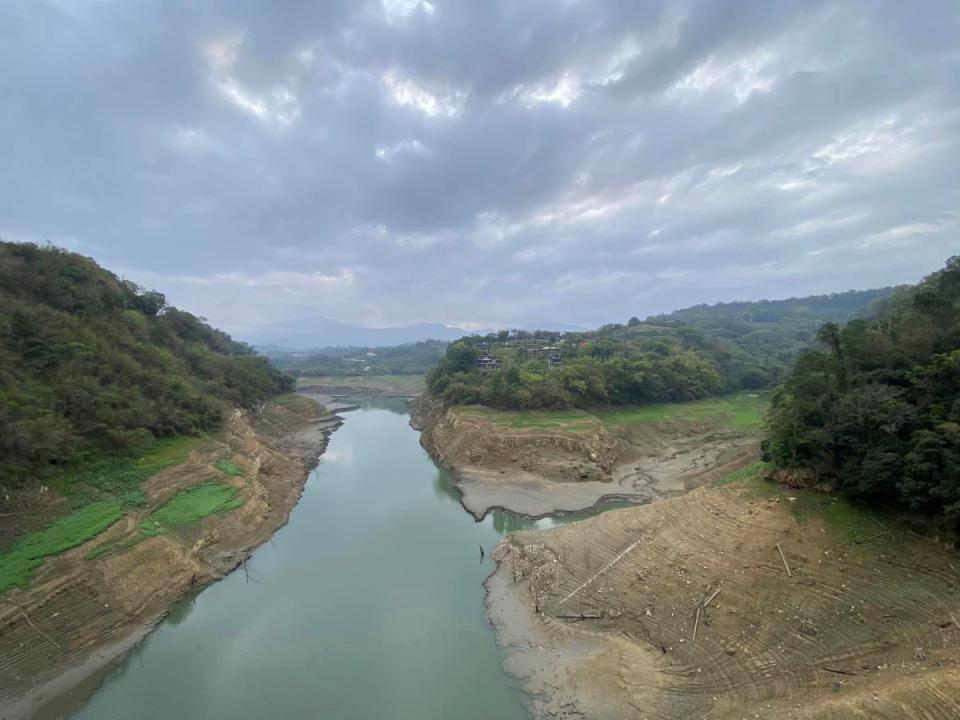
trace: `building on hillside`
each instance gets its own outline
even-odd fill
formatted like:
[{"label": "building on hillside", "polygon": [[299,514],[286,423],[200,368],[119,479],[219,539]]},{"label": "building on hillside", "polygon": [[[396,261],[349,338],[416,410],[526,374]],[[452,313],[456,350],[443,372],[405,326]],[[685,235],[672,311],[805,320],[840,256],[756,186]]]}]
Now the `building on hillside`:
[{"label": "building on hillside", "polygon": [[563,366],[563,360],[561,352],[556,349],[551,349],[548,353],[547,357],[548,367],[550,369],[554,369]]},{"label": "building on hillside", "polygon": [[481,371],[498,370],[501,368],[501,363],[500,359],[487,355],[483,355],[477,359],[477,366]]}]

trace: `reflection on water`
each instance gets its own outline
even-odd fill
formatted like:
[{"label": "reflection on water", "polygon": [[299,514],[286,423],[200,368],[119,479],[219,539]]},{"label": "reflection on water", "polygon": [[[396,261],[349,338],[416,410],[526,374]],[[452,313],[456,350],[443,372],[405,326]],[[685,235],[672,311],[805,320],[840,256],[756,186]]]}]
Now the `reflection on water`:
[{"label": "reflection on water", "polygon": [[289,523],[248,562],[259,581],[247,583],[240,571],[179,604],[161,626],[120,665],[76,716],[96,720],[127,718],[296,718],[432,720],[520,720],[525,717],[520,697],[501,668],[502,656],[484,616],[482,582],[493,568],[489,555],[480,562],[478,544],[490,550],[505,532],[552,525],[552,520],[529,521],[497,511],[478,524],[460,507],[458,494],[448,473],[437,469],[420,446],[417,432],[409,427],[404,399],[360,398],[362,409],[350,412],[309,481]]}]

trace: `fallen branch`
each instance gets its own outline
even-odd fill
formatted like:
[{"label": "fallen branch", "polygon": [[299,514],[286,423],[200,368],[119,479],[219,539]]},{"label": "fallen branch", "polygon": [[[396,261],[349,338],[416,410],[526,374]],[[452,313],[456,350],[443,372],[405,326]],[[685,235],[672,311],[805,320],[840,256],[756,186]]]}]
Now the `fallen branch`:
[{"label": "fallen branch", "polygon": [[788,577],[792,577],[792,574],[784,554],[780,545],[781,544],[777,544],[776,547],[779,553]]},{"label": "fallen branch", "polygon": [[823,669],[829,672],[843,675],[856,676],[857,674],[856,672],[850,671],[824,666]]},{"label": "fallen branch", "polygon": [[701,611],[701,605],[697,605],[695,622],[692,635],[691,644],[695,642],[696,639],[699,622]]},{"label": "fallen branch", "polygon": [[723,586],[718,586],[717,588],[703,604],[704,610],[720,592]]},{"label": "fallen branch", "polygon": [[586,613],[572,614],[569,613],[565,614],[552,616],[558,619],[566,619],[576,621],[580,621],[588,619],[601,619],[604,615],[601,613]]}]

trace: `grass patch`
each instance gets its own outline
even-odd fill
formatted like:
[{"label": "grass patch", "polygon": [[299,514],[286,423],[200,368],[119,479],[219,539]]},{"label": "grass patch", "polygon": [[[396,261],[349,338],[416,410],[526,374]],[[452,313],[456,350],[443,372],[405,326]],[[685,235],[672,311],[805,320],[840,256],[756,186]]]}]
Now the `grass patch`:
[{"label": "grass patch", "polygon": [[[75,463],[58,470],[44,481],[63,494],[74,510],[54,521],[44,529],[25,535],[14,542],[10,551],[0,556],[0,593],[13,586],[25,586],[45,559],[82,544],[95,537],[124,516],[129,509],[146,506],[146,496],[141,487],[142,482],[165,468],[184,462],[195,448],[206,442],[208,438],[200,436],[150,440],[127,454],[88,453]],[[91,559],[119,546],[110,545],[91,551],[87,557]]]},{"label": "grass patch", "polygon": [[213,464],[217,469],[229,476],[241,477],[245,475],[244,471],[234,464],[225,459],[219,459]]},{"label": "grass patch", "polygon": [[716,481],[716,485],[727,485],[736,482],[746,480],[760,479],[760,474],[771,467],[769,463],[758,461],[731,473]]},{"label": "grass patch", "polygon": [[143,481],[165,468],[184,462],[193,450],[208,440],[205,436],[195,437],[184,436],[147,441],[130,454],[90,454],[77,464],[58,470],[46,483],[61,492],[74,507],[81,507],[92,502],[107,500],[114,501],[125,507],[143,506],[145,497],[140,487]]},{"label": "grass patch", "polygon": [[79,545],[97,536],[125,515],[124,508],[117,502],[104,501],[93,503],[60,518],[43,530],[28,534],[16,541],[11,551],[0,556],[0,594],[12,586],[25,586],[45,559]]},{"label": "grass patch", "polygon": [[550,411],[544,410],[510,411],[502,411],[480,406],[465,406],[457,409],[465,416],[478,418],[503,428],[516,429],[538,429],[574,432],[588,432],[598,429],[600,423],[594,415],[583,410]]},{"label": "grass patch", "polygon": [[881,512],[860,503],[853,502],[843,496],[824,493],[811,490],[786,487],[776,482],[763,479],[762,472],[766,467],[766,463],[755,463],[722,479],[720,484],[727,484],[740,480],[749,497],[772,500],[779,500],[787,506],[796,520],[802,524],[818,520],[832,539],[844,545],[857,546],[885,537],[894,539],[898,543],[907,541],[907,534]]},{"label": "grass patch", "polygon": [[233,485],[209,481],[178,492],[165,504],[149,515],[140,524],[141,535],[150,536],[161,534],[166,529],[197,522],[214,513],[232,510],[242,505],[244,501],[237,497],[238,490]]},{"label": "grass patch", "polygon": [[672,424],[677,425],[711,425],[745,432],[760,429],[767,404],[766,398],[758,394],[743,394],[688,402],[619,407],[590,412],[578,409],[559,411],[540,410],[504,411],[481,406],[461,406],[456,410],[465,416],[479,418],[500,427],[511,429],[536,429],[575,432],[590,432],[602,425],[611,429],[642,425]]},{"label": "grass patch", "polygon": [[618,427],[640,424],[710,424],[745,431],[759,429],[762,424],[768,400],[763,395],[742,393],[737,395],[679,403],[667,403],[617,408],[598,411],[597,416],[605,425]]}]

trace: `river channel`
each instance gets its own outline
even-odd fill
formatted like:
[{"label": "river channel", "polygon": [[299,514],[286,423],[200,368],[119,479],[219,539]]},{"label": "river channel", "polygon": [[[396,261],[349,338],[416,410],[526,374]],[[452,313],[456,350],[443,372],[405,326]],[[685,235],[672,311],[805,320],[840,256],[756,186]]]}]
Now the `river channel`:
[{"label": "river channel", "polygon": [[328,718],[335,720],[409,719],[414,720],[525,719],[521,694],[501,668],[502,654],[483,612],[483,580],[494,568],[489,554],[506,531],[551,525],[550,519],[533,522],[499,511],[478,524],[460,505],[449,474],[435,466],[420,445],[403,400],[376,399],[347,414],[345,424],[334,433],[318,468],[312,473],[288,524],[253,555],[246,574],[240,570],[181,603],[145,641],[108,675],[98,690],[72,717],[94,720],[141,718]]}]

